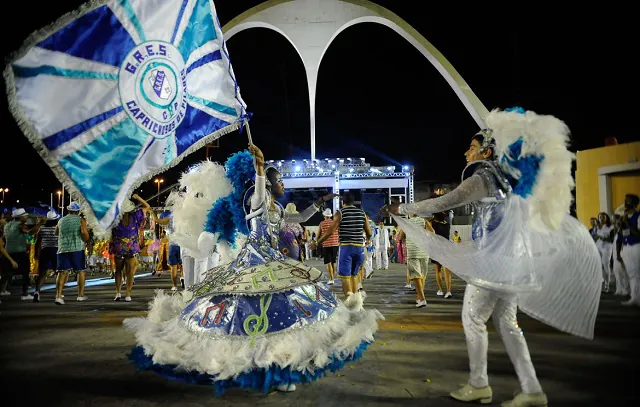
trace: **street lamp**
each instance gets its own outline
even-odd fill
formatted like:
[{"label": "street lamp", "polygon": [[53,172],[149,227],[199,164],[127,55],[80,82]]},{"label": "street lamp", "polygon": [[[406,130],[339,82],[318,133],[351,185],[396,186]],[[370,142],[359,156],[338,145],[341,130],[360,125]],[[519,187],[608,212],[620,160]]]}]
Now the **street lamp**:
[{"label": "street lamp", "polygon": [[4,196],[5,192],[9,192],[9,188],[0,188],[0,191],[2,191],[2,201],[0,203],[3,203],[4,201]]},{"label": "street lamp", "polygon": [[157,184],[157,191],[158,195],[157,199],[158,207],[160,206],[160,195],[159,197],[160,190],[160,186],[164,181],[165,180],[161,179],[156,178],[153,182]]},{"label": "street lamp", "polygon": [[61,193],[63,193],[59,190],[57,191],[58,199],[58,208],[61,208]]}]

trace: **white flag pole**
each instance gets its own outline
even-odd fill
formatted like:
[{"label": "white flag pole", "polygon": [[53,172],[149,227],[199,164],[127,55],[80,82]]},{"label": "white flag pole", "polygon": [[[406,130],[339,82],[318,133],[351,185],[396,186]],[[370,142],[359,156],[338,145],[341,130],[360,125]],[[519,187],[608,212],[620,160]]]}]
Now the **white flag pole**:
[{"label": "white flag pole", "polygon": [[62,196],[61,213],[61,217],[64,216],[65,197],[65,195],[64,182],[62,185]]},{"label": "white flag pole", "polygon": [[249,145],[253,145],[252,138],[249,125],[249,121],[247,120],[245,120],[244,124],[246,128],[247,132],[248,139],[249,143]]}]

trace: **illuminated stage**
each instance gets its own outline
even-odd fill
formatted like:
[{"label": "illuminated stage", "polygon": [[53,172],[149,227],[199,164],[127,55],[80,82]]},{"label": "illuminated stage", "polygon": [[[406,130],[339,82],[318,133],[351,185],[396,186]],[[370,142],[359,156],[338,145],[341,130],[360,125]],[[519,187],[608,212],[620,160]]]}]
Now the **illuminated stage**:
[{"label": "illuminated stage", "polygon": [[[328,159],[280,160],[271,160],[267,162],[280,170],[287,192],[282,202],[294,202],[300,211],[320,196],[327,193],[334,193],[339,194],[346,191],[353,192],[356,198],[356,204],[368,213],[373,219],[380,207],[387,203],[393,198],[403,202],[414,202],[414,167],[406,165],[401,167],[395,166],[373,166],[366,162],[365,158],[326,158]],[[308,223],[312,225],[321,220],[320,216],[316,215]],[[339,199],[333,200],[333,211],[339,209]]]}]

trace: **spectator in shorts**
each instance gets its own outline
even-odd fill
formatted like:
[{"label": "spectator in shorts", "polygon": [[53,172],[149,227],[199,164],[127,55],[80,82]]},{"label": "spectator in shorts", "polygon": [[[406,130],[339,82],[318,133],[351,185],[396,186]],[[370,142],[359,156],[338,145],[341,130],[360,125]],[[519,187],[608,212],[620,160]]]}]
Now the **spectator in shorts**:
[{"label": "spectator in shorts", "polygon": [[84,295],[84,291],[86,279],[86,267],[85,244],[89,239],[89,235],[85,219],[80,216],[80,205],[76,202],[71,202],[67,209],[70,212],[62,218],[55,227],[55,233],[58,237],[57,261],[56,274],[56,297],[54,301],[57,305],[64,305],[63,289],[70,272],[77,274],[77,282],[78,292],[77,301],[86,301],[88,298]]},{"label": "spectator in shorts", "polygon": [[46,223],[41,227],[36,237],[35,250],[35,254],[38,261],[38,277],[36,281],[36,286],[32,302],[36,303],[40,301],[40,291],[49,273],[53,273],[57,271],[57,261],[58,239],[55,232],[60,216],[54,211],[48,211]]},{"label": "spectator in shorts", "polygon": [[[2,258],[2,276],[0,280],[0,295],[6,296],[11,294],[7,290],[7,286],[13,275],[14,271],[22,275],[22,293],[21,300],[32,300],[34,297],[28,294],[29,282],[30,264],[29,257],[27,253],[27,239],[28,235],[35,235],[39,230],[45,219],[39,218],[35,226],[29,229],[26,223],[28,215],[23,208],[17,208],[12,213],[12,220],[4,225],[5,250],[8,254]],[[10,259],[17,263],[17,268],[14,268],[13,263]]]},{"label": "spectator in shorts", "polygon": [[[0,213],[0,271],[4,277],[5,267],[9,267],[7,270],[8,273],[18,268],[18,264],[10,255],[5,248],[3,234],[3,229],[6,222],[6,217],[4,213]],[[5,295],[4,290],[2,295]]]},{"label": "spectator in shorts", "polygon": [[[367,215],[359,208],[354,206],[355,198],[351,192],[346,192],[342,198],[342,207],[340,211],[336,213],[330,226],[326,232],[322,234],[318,240],[314,245],[325,242],[339,227],[339,239],[340,247],[338,257],[339,257],[338,276],[342,279],[343,291],[347,302],[353,301],[349,297],[356,298],[353,294],[357,293],[361,282],[359,277],[360,267],[364,261],[364,246],[369,244],[372,234],[369,225]],[[366,237],[363,236],[363,230]]]},{"label": "spectator in shorts", "polygon": [[[443,296],[447,299],[452,297],[451,290],[451,271],[447,268],[443,266],[438,262],[432,259],[430,260],[434,265],[436,276],[436,282],[438,287],[437,296]],[[448,212],[443,212],[439,213],[436,213],[430,221],[432,228],[436,234],[450,240],[450,225],[447,220],[448,216]],[[447,291],[443,294],[442,277],[444,273],[445,286]]]},{"label": "spectator in shorts", "polygon": [[[336,260],[338,252],[339,242],[339,232],[336,228],[327,239],[322,243],[324,262],[328,275],[328,284],[333,286],[336,272]],[[323,212],[324,220],[319,225],[319,236],[323,236],[329,229],[332,223],[332,211],[330,208],[326,208]]]},{"label": "spectator in shorts", "polygon": [[[185,288],[184,277],[182,269],[182,259],[180,246],[170,240],[172,239],[169,236],[167,263],[170,269],[173,286],[172,285],[171,291],[178,291],[178,280],[181,284],[182,288]],[[165,236],[168,235],[172,232],[172,215],[160,218],[154,212],[153,216],[156,223],[165,227]],[[179,280],[178,279],[179,271],[181,275]]]},{"label": "spectator in shorts", "polygon": [[[415,245],[413,241],[407,237],[403,230],[399,230],[400,237],[405,238],[407,250],[407,268],[409,277],[413,282],[416,292],[416,308],[427,307],[427,302],[424,295],[424,287],[428,269],[429,256],[425,252]],[[410,215],[408,220],[420,227],[428,230],[432,230],[425,221],[424,219],[415,215]]]}]

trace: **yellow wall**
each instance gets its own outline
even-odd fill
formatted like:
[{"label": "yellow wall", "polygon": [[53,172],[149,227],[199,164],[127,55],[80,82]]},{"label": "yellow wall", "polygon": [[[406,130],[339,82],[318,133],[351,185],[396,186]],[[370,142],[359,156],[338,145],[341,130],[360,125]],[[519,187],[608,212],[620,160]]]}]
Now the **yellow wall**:
[{"label": "yellow wall", "polygon": [[[598,170],[602,167],[625,164],[635,160],[640,161],[640,142],[636,142],[604,147],[577,152],[575,177],[576,183],[576,210],[578,218],[585,226],[590,227],[589,219],[596,216],[600,211],[599,197]],[[631,192],[640,193],[640,175],[636,172],[628,175],[612,175],[612,196],[614,209],[624,201],[624,195]]]},{"label": "yellow wall", "polygon": [[611,184],[612,206],[613,210],[624,203],[625,197],[626,194],[631,193],[640,194],[640,171],[637,171],[624,174],[616,174],[611,177]]}]

